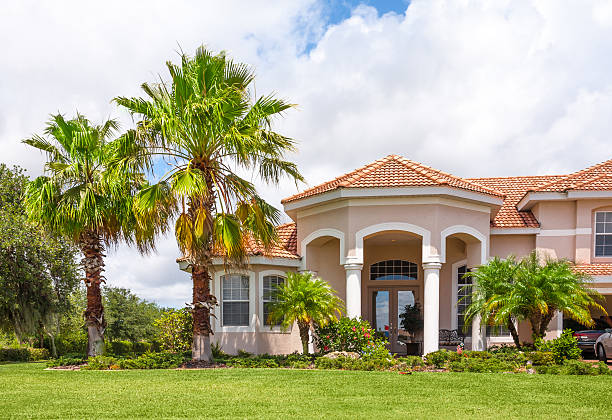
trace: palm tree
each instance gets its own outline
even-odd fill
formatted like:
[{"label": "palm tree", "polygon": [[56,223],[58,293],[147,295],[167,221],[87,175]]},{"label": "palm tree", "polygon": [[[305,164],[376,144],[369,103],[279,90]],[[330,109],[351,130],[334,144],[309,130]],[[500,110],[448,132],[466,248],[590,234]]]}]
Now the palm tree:
[{"label": "palm tree", "polygon": [[309,330],[316,324],[322,326],[333,320],[340,314],[344,307],[342,300],[337,296],[335,291],[323,279],[315,278],[311,272],[300,273],[288,272],[286,282],[277,288],[277,301],[272,304],[268,321],[273,325],[279,323],[285,331],[297,322],[304,354],[308,354]]},{"label": "palm tree", "polygon": [[173,201],[179,204],[180,212],[174,228],[178,245],[190,267],[193,284],[193,339],[192,354],[194,360],[212,360],[210,344],[210,311],[216,304],[216,299],[209,291],[213,255],[222,255],[227,265],[244,264],[246,257],[247,243],[254,240],[267,248],[277,240],[275,226],[279,220],[279,212],[259,197],[253,184],[239,174],[251,171],[264,182],[277,185],[284,175],[296,182],[303,179],[296,166],[283,158],[285,154],[294,150],[294,141],[271,130],[272,119],[291,107],[288,103],[271,95],[253,98],[254,73],[250,68],[227,58],[223,53],[215,55],[201,46],[193,58],[182,53],[180,66],[167,62],[171,81],[141,85],[147,99],[119,97],[114,100],[138,118],[137,141],[149,148],[148,160],[162,155],[171,168],[158,183],[143,190],[138,197],[138,217],[145,221],[159,205]]},{"label": "palm tree", "polygon": [[509,305],[507,298],[511,296],[514,279],[519,265],[514,256],[509,256],[506,260],[495,257],[486,264],[466,273],[464,276],[472,279],[473,284],[463,287],[471,289],[470,302],[465,312],[465,329],[478,315],[482,322],[493,327],[502,325],[508,327],[516,347],[520,346],[519,338],[516,326],[519,321],[523,319],[523,310]]},{"label": "palm tree", "polygon": [[512,256],[504,261],[496,257],[487,264],[466,275],[475,279],[472,295],[472,301],[467,310],[466,318],[471,320],[479,314],[489,325],[505,325],[509,328],[516,346],[520,341],[514,324],[525,319],[530,323],[533,340],[542,339],[553,316],[559,311],[584,325],[590,326],[594,324],[591,315],[591,309],[606,310],[597,302],[602,299],[599,293],[588,287],[589,276],[573,271],[571,263],[565,260],[547,259],[543,265],[537,253],[533,252],[518,262]]},{"label": "palm tree", "polygon": [[133,146],[133,132],[129,132],[114,140],[109,140],[118,129],[117,121],[110,119],[99,125],[94,125],[82,115],[68,121],[60,114],[51,116],[44,132],[45,136],[35,135],[23,142],[46,153],[48,158],[45,168],[46,175],[38,177],[27,186],[24,201],[29,219],[51,231],[69,239],[79,247],[83,255],[81,262],[85,275],[84,281],[87,289],[87,307],[84,315],[88,331],[88,342],[87,355],[92,356],[102,354],[104,347],[104,330],[106,325],[100,287],[103,280],[105,248],[123,241],[136,244],[142,253],[153,249],[155,235],[161,228],[151,224],[147,225],[138,224],[133,213],[133,196],[146,182],[133,156],[137,152]]},{"label": "palm tree", "polygon": [[521,267],[518,271],[516,286],[511,300],[527,308],[524,314],[531,325],[533,340],[542,339],[552,318],[558,310],[566,316],[586,326],[593,326],[594,322],[591,316],[591,309],[597,309],[605,313],[605,309],[597,302],[603,299],[598,292],[587,286],[591,278],[587,275],[573,271],[571,263],[565,260],[556,260],[548,258],[542,266],[538,253],[534,252],[521,261]]}]

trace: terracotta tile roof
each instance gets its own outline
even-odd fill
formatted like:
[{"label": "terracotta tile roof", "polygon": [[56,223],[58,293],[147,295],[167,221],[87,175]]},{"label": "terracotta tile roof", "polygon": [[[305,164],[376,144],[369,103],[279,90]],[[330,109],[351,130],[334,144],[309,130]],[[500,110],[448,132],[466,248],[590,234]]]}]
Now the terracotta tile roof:
[{"label": "terracotta tile roof", "polygon": [[476,184],[469,181],[396,155],[390,155],[329,181],[282,200],[282,204],[290,202],[340,188],[374,188],[397,187],[428,186],[448,186],[503,198],[503,194],[486,186]]},{"label": "terracotta tile roof", "polygon": [[[267,250],[259,243],[252,238],[247,238],[247,254],[250,256],[262,256],[272,258],[280,258],[299,259],[300,257],[297,253],[297,227],[295,223],[289,223],[277,226],[278,239],[278,243],[274,246]],[[223,256],[222,252],[218,251],[213,253],[214,256],[219,257]],[[177,259],[177,263],[186,259],[182,257]]]},{"label": "terracotta tile roof", "polygon": [[612,190],[612,159],[565,176],[548,183],[537,188],[531,189],[528,191],[547,192],[561,192],[569,190]]},{"label": "terracotta tile roof", "polygon": [[469,178],[466,180],[503,192],[506,196],[502,206],[491,225],[491,227],[498,228],[536,228],[540,226],[534,215],[529,211],[518,211],[516,206],[527,191],[563,178],[565,176],[550,175],[552,176],[530,176],[508,177],[478,178]]},{"label": "terracotta tile roof", "polygon": [[580,264],[574,266],[574,270],[586,274],[594,276],[612,275],[612,264]]}]

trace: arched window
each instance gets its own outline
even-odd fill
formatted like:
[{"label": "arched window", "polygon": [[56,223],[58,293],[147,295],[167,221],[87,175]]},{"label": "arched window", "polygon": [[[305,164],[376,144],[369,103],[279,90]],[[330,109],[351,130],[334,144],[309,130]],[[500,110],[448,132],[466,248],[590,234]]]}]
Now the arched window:
[{"label": "arched window", "polygon": [[417,278],[418,268],[416,264],[408,261],[398,260],[386,260],[370,265],[370,280],[416,280]]}]

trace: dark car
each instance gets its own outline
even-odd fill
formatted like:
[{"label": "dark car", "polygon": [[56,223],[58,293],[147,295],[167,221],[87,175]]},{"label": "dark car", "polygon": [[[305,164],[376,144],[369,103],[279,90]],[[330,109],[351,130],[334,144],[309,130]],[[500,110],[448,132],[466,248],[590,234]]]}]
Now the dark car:
[{"label": "dark car", "polygon": [[599,336],[605,333],[607,331],[604,329],[598,329],[596,330],[585,330],[574,332],[573,335],[578,341],[578,347],[585,353],[595,353],[594,347],[595,343]]}]

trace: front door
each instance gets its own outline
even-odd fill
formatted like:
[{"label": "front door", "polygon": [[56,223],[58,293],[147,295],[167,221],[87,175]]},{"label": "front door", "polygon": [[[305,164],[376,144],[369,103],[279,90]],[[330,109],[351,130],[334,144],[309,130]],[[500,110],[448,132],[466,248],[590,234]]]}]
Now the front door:
[{"label": "front door", "polygon": [[409,334],[402,329],[400,315],[404,313],[405,307],[408,305],[414,306],[417,298],[416,288],[396,287],[377,287],[370,289],[370,321],[374,329],[382,334],[388,339],[390,351],[400,353],[406,353],[406,347],[404,343]]}]

